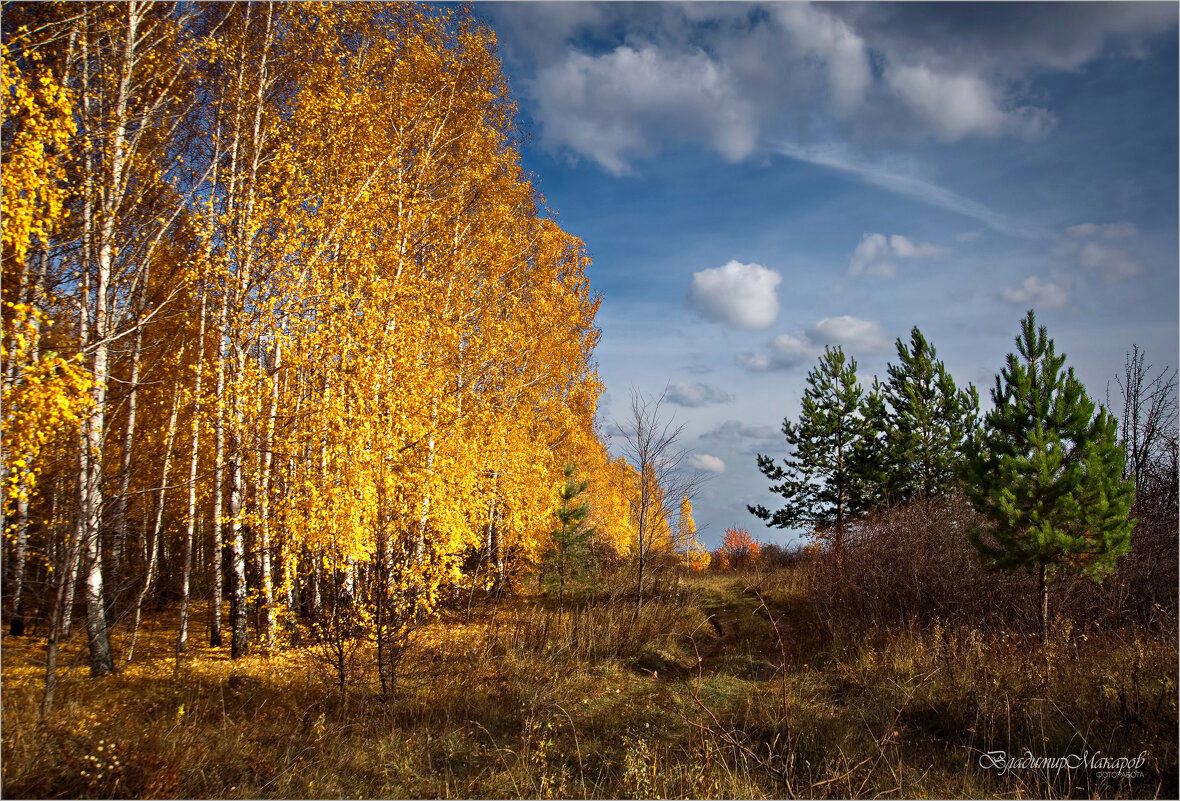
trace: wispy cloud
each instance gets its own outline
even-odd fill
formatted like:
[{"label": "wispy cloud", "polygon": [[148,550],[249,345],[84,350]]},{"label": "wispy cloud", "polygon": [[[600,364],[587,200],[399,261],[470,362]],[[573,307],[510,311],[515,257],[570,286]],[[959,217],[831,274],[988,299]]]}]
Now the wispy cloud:
[{"label": "wispy cloud", "polygon": [[1125,221],[1106,224],[1084,223],[1066,228],[1066,234],[1072,238],[1085,239],[1097,236],[1110,240],[1119,239],[1135,236],[1139,233],[1138,227],[1133,222]]},{"label": "wispy cloud", "polygon": [[784,141],[774,143],[776,152],[796,160],[839,171],[884,189],[978,221],[999,232],[1028,239],[1042,238],[1046,234],[975,201],[913,175],[902,173],[877,164],[873,164],[852,155],[842,146],[815,146],[807,147]]},{"label": "wispy cloud", "polygon": [[1136,237],[1140,231],[1133,222],[1122,221],[1108,224],[1083,223],[1066,229],[1066,236],[1054,250],[1055,255],[1074,260],[1085,269],[1100,274],[1106,283],[1113,283],[1144,274],[1144,265],[1125,251],[1107,246],[1095,240],[1098,236],[1106,240],[1118,240]]}]

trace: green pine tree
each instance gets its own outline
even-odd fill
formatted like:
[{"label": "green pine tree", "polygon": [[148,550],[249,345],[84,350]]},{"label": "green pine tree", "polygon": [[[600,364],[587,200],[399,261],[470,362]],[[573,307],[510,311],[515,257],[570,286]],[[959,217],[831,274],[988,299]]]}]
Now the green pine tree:
[{"label": "green pine tree", "polygon": [[899,337],[896,343],[899,365],[889,364],[883,395],[889,407],[885,429],[885,447],[879,473],[883,494],[891,504],[915,499],[930,500],[948,491],[954,483],[965,453],[965,449],[978,425],[978,394],[973,384],[959,390],[942,361],[936,358],[936,350],[914,326],[908,348]]},{"label": "green pine tree", "polygon": [[765,476],[775,483],[769,489],[785,499],[785,506],[773,513],[763,506],[748,506],[749,511],[772,527],[789,528],[805,527],[813,529],[816,537],[830,541],[838,568],[842,557],[844,533],[848,521],[864,511],[869,502],[859,468],[858,455],[871,431],[863,413],[863,390],[856,378],[856,360],[846,357],[841,348],[827,347],[817,366],[808,373],[799,423],[784,420],[782,429],[791,452],[779,465],[770,457],[758,454],[758,467]]},{"label": "green pine tree", "polygon": [[890,411],[887,403],[886,388],[875,376],[873,386],[864,396],[860,409],[860,413],[865,422],[865,431],[853,453],[853,469],[856,476],[866,511],[890,506],[894,501],[896,493],[897,471],[891,468],[889,457],[890,437]]},{"label": "green pine tree", "polygon": [[575,480],[576,465],[567,462],[564,466],[565,483],[558,489],[559,505],[554,513],[559,526],[551,532],[551,546],[542,557],[543,583],[548,591],[557,593],[559,601],[558,616],[559,624],[564,610],[564,602],[567,590],[586,590],[590,569],[593,563],[593,554],[590,543],[595,529],[584,525],[589,511],[589,503],[575,501],[587,488],[589,482]]},{"label": "green pine tree", "polygon": [[1033,310],[1029,310],[1016,341],[1018,354],[1010,354],[992,392],[993,409],[987,413],[984,427],[974,441],[967,471],[969,499],[990,523],[985,531],[972,531],[971,540],[989,564],[1000,569],[1030,568],[1038,572],[1038,613],[1042,643],[1049,639],[1048,583],[1065,572],[1098,580],[1115,569],[1117,557],[1128,552],[1133,521],[1128,518],[1134,495],[1133,483],[1123,478],[1124,454],[1117,441],[1117,420],[1102,407],[1096,408],[1071,368],[1064,372],[1065,355],[1058,356],[1044,326],[1036,327]]}]

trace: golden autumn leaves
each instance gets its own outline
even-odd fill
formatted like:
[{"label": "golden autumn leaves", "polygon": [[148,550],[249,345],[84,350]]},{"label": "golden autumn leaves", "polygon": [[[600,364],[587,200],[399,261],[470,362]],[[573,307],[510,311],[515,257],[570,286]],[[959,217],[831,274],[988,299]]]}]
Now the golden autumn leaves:
[{"label": "golden autumn leaves", "polygon": [[75,130],[70,93],[33,57],[26,72],[19,70],[7,46],[0,45],[2,118],[13,121],[11,139],[6,142],[2,177],[3,226],[0,230],[3,255],[3,325],[0,333],[3,369],[3,486],[5,513],[11,515],[15,504],[28,504],[42,461],[42,450],[64,425],[77,422],[87,403],[89,382],[76,360],[67,360],[53,352],[41,352],[42,330],[53,323],[41,308],[45,288],[21,272],[26,271],[30,242],[47,240],[66,214],[63,155]]},{"label": "golden autumn leaves", "polygon": [[[633,537],[630,499],[639,483],[634,469],[608,455],[593,422],[600,386],[593,364],[598,299],[588,284],[585,245],[556,225],[520,162],[515,108],[495,54],[494,36],[466,10],[401,4],[218,4],[173,9],[132,3],[35,9],[39,34],[22,40],[19,59],[6,52],[4,199],[5,465],[23,477],[24,500],[57,509],[56,526],[19,523],[32,549],[53,554],[85,583],[92,647],[123,600],[110,585],[135,583],[141,603],[153,582],[180,584],[185,621],[190,590],[212,593],[212,642],[220,643],[221,591],[228,586],[234,656],[247,648],[247,607],[261,608],[259,635],[269,647],[285,619],[344,600],[416,617],[435,609],[443,589],[469,583],[502,586],[535,565],[547,547],[562,465],[572,461],[590,482],[591,516],[605,544],[626,553]],[[29,355],[40,330],[29,321],[56,322],[54,346],[78,359]],[[36,448],[54,432],[58,457],[34,497]],[[92,654],[92,671],[102,673],[111,660]]]}]

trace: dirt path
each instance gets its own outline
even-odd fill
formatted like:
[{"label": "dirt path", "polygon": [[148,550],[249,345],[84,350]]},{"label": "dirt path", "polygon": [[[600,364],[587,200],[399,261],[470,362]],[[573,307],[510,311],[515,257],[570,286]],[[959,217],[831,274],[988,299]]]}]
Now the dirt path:
[{"label": "dirt path", "polygon": [[716,655],[719,650],[734,639],[736,630],[732,620],[719,618],[716,614],[707,619],[714,631],[714,635],[702,645],[697,645],[697,654],[702,663]]},{"label": "dirt path", "polygon": [[737,642],[738,638],[738,620],[743,615],[752,614],[752,610],[747,610],[740,592],[735,592],[736,587],[726,587],[726,591],[707,599],[704,610],[709,615],[707,619],[708,629],[703,626],[692,635],[687,654],[678,658],[662,651],[657,651],[652,658],[637,665],[639,669],[652,674],[659,680],[674,680],[688,678],[707,668],[708,664],[716,659],[723,650]]},{"label": "dirt path", "polygon": [[692,646],[696,659],[690,654],[688,659],[676,659],[663,652],[656,651],[656,659],[647,664],[639,663],[639,669],[652,674],[657,679],[663,681],[683,679],[695,675],[727,645],[734,641],[736,629],[733,621],[713,615],[708,619],[711,629],[709,638],[702,641],[699,634],[692,637]]},{"label": "dirt path", "polygon": [[688,653],[676,658],[661,652],[658,666],[654,661],[642,667],[650,673],[658,668],[659,678],[674,680],[696,675],[699,671],[732,673],[735,677],[758,680],[765,680],[790,667],[792,663],[806,661],[806,656],[815,646],[806,623],[798,618],[799,611],[789,605],[764,605],[760,595],[742,582],[736,580],[722,585],[714,583],[702,600],[701,607],[707,617],[708,629],[702,624],[688,644]]}]

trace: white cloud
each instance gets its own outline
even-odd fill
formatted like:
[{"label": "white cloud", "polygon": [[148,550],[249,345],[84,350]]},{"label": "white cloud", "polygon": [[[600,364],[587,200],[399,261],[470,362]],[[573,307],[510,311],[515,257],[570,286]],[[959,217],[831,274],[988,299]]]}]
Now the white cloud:
[{"label": "white cloud", "polygon": [[692,384],[677,384],[669,387],[666,398],[669,402],[683,407],[699,407],[707,405],[729,403],[733,401],[733,396],[719,389],[704,383],[697,382]]},{"label": "white cloud", "polygon": [[1124,251],[1105,246],[1097,242],[1091,241],[1084,245],[1079,255],[1079,263],[1085,268],[1099,272],[1106,283],[1111,283],[1142,274],[1144,269],[1142,264]]},{"label": "white cloud", "polygon": [[[615,174],[627,173],[636,159],[654,154],[671,142],[699,142],[735,162],[764,150],[765,134],[783,139],[822,129],[824,140],[848,134],[886,141],[899,134],[956,140],[968,137],[1040,137],[1055,125],[1050,112],[1020,99],[1030,82],[1041,74],[1076,70],[1106,53],[1142,57],[1152,36],[1175,27],[1175,9],[1167,4],[1089,4],[1066,13],[1051,7],[998,8],[984,19],[974,14],[869,4],[770,3],[760,14],[734,3],[643,4],[489,4],[487,11],[503,34],[505,50],[537,65],[534,78],[524,82],[543,146],[588,158]],[[596,55],[579,49],[574,41],[583,36],[619,46]],[[834,115],[841,128],[814,125],[824,114]]]},{"label": "white cloud", "polygon": [[943,256],[950,252],[945,248],[927,243],[915,243],[900,234],[887,237],[880,233],[865,234],[850,258],[849,273],[855,277],[863,274],[885,276],[893,276],[896,272],[895,260],[900,259],[931,258]]},{"label": "white cloud", "polygon": [[779,3],[771,7],[773,16],[789,34],[795,47],[808,58],[817,59],[826,66],[831,95],[832,109],[839,114],[847,114],[859,107],[873,80],[866,44],[844,21],[813,6],[801,3]]},{"label": "white cloud", "polygon": [[978,240],[980,236],[980,232],[976,231],[967,231],[963,232],[957,233],[955,237],[957,241],[965,243],[970,243]]},{"label": "white cloud", "polygon": [[887,348],[891,342],[879,324],[850,316],[845,315],[838,317],[821,319],[808,333],[809,339],[817,344],[824,345],[840,345],[854,351],[878,352]]},{"label": "white cloud", "polygon": [[946,248],[932,244],[924,243],[915,244],[905,237],[897,234],[890,237],[890,245],[900,258],[930,258],[944,256],[949,252]]},{"label": "white cloud", "polygon": [[624,45],[596,57],[572,50],[565,60],[541,69],[530,85],[543,125],[542,142],[552,149],[563,147],[590,158],[615,175],[629,173],[631,159],[656,152],[664,140],[702,139],[730,161],[740,161],[753,151],[757,135],[754,105],[737,89],[727,67],[699,49],[676,52],[649,43],[635,47]]},{"label": "white cloud", "polygon": [[775,370],[787,370],[811,361],[822,351],[805,337],[798,337],[785,333],[775,337],[769,345],[769,353],[755,353],[747,352],[739,353],[736,358],[740,365],[753,372],[765,372]]},{"label": "white cloud", "polygon": [[819,350],[808,339],[796,337],[786,333],[776,336],[771,345],[772,350],[780,360],[791,363],[798,363],[809,359],[816,355]]},{"label": "white cloud", "polygon": [[1027,307],[1037,307],[1045,309],[1057,309],[1065,306],[1069,298],[1069,288],[1066,282],[1062,281],[1054,282],[1043,282],[1035,276],[1028,276],[1017,288],[1004,288],[1001,293],[1003,298],[1011,303]]},{"label": "white cloud", "polygon": [[1066,229],[1066,235],[1078,239],[1086,239],[1096,236],[1109,240],[1116,240],[1131,237],[1138,234],[1138,228],[1133,222],[1124,221],[1101,225],[1092,223],[1083,223]]},{"label": "white cloud", "polygon": [[751,372],[765,372],[776,369],[786,369],[786,367],[794,365],[784,365],[778,364],[772,360],[771,356],[761,353],[744,352],[737,354],[736,359],[739,364]]},{"label": "white cloud", "polygon": [[726,471],[726,466],[723,460],[715,456],[709,454],[702,453],[689,455],[688,461],[689,465],[697,469],[714,473],[722,473]]},{"label": "white cloud", "polygon": [[891,251],[887,239],[884,235],[877,233],[865,234],[853,253],[849,263],[849,273],[854,276],[864,274],[887,276],[893,276],[895,272],[895,265],[890,261]]},{"label": "white cloud", "polygon": [[1046,134],[1056,124],[1053,116],[1046,110],[1028,106],[1008,108],[998,90],[980,76],[967,73],[946,74],[925,65],[900,65],[887,68],[885,79],[888,85],[914,114],[928,123],[940,138],[952,141],[975,135],[994,137],[1007,134],[1036,139]]},{"label": "white cloud", "polygon": [[769,343],[768,351],[760,353],[748,352],[739,353],[736,358],[738,363],[751,372],[764,372],[791,369],[813,361],[821,354],[825,345],[838,345],[854,352],[879,352],[887,348],[891,342],[879,324],[847,315],[838,317],[822,319],[799,336],[783,333]]},{"label": "white cloud", "polygon": [[780,310],[776,290],[782,279],[778,273],[757,264],[744,264],[734,260],[720,267],[694,272],[692,283],[686,298],[686,304],[708,320],[744,329],[765,329],[774,323]]}]

